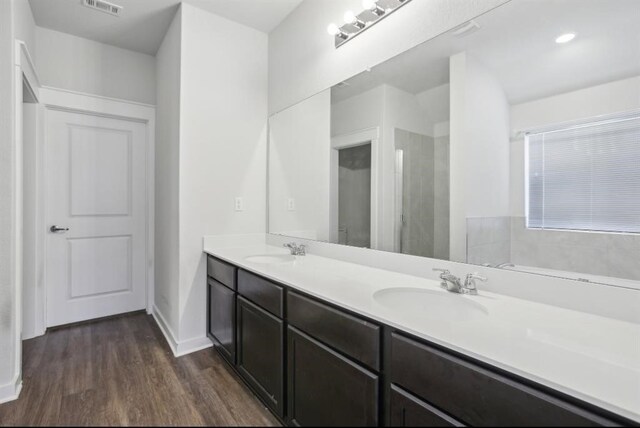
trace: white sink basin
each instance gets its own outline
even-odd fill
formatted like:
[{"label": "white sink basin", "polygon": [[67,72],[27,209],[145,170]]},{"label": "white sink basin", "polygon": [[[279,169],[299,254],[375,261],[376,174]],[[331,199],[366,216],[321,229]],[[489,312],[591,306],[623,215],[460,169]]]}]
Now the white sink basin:
[{"label": "white sink basin", "polygon": [[286,254],[278,255],[271,255],[265,254],[267,255],[259,255],[249,256],[244,259],[248,262],[259,264],[276,264],[283,263],[292,262],[296,260],[295,256]]},{"label": "white sink basin", "polygon": [[416,288],[391,288],[380,290],[374,293],[374,300],[384,307],[414,316],[428,318],[436,321],[451,322],[466,322],[484,318],[489,314],[487,308],[481,304],[472,300],[474,296],[464,296],[444,291],[439,291]]}]

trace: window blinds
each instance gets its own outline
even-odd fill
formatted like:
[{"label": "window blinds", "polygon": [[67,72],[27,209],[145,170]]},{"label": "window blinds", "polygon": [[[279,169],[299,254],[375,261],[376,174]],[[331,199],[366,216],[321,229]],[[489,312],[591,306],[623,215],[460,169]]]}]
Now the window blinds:
[{"label": "window blinds", "polygon": [[535,228],[634,233],[640,233],[640,112],[634,112],[559,129],[548,130],[527,134],[528,187],[528,227]]}]

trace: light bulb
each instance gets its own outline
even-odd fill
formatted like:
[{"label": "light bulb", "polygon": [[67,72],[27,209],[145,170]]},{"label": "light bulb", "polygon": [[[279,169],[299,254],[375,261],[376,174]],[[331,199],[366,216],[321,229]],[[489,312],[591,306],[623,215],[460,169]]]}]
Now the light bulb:
[{"label": "light bulb", "polygon": [[341,32],[340,29],[336,24],[332,23],[327,27],[327,31],[330,35],[335,36],[337,35]]},{"label": "light bulb", "polygon": [[567,43],[573,40],[576,36],[576,34],[572,33],[568,33],[562,35],[555,39],[556,43],[561,44]]},{"label": "light bulb", "polygon": [[345,12],[344,17],[344,22],[347,24],[354,24],[357,20],[357,18],[354,12],[350,10],[349,10]]},{"label": "light bulb", "polygon": [[366,10],[373,10],[377,8],[377,5],[375,0],[363,0],[362,3],[363,8]]}]

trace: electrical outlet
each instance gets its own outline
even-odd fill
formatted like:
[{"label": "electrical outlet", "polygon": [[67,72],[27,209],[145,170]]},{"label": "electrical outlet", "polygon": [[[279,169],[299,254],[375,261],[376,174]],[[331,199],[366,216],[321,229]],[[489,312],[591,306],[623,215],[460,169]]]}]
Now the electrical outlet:
[{"label": "electrical outlet", "polygon": [[288,211],[295,211],[296,209],[295,203],[295,199],[293,198],[289,198],[287,203],[287,207]]},{"label": "electrical outlet", "polygon": [[239,212],[244,211],[244,202],[242,197],[236,197],[235,200],[235,211]]}]

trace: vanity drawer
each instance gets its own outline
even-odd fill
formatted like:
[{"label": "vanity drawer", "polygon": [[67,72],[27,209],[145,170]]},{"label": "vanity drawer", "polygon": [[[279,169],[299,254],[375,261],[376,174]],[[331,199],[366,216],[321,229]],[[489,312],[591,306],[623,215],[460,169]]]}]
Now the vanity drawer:
[{"label": "vanity drawer", "polygon": [[287,296],[287,318],[289,323],[333,348],[377,371],[380,371],[380,327],[374,324],[300,295],[290,291]]},{"label": "vanity drawer", "polygon": [[464,425],[442,412],[425,402],[396,386],[392,384],[390,396],[390,425],[396,427],[463,427]]},{"label": "vanity drawer", "polygon": [[284,317],[284,288],[270,281],[243,270],[239,270],[238,275],[238,292],[247,299],[280,318]]},{"label": "vanity drawer", "polygon": [[394,333],[391,340],[391,382],[401,386],[439,409],[472,426],[592,426],[613,425],[610,421],[530,387],[422,343]]},{"label": "vanity drawer", "polygon": [[233,290],[236,290],[236,267],[232,265],[210,256],[207,257],[207,275]]}]

